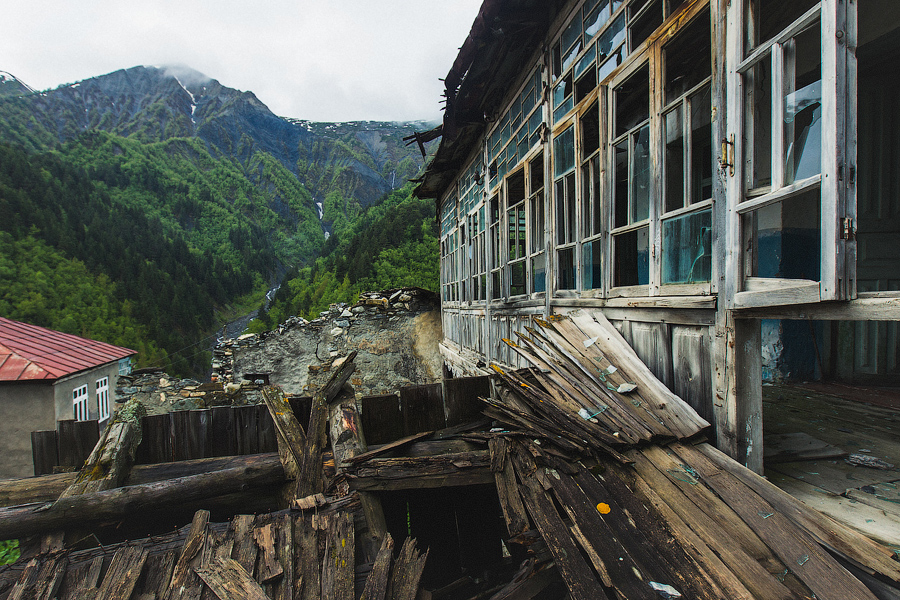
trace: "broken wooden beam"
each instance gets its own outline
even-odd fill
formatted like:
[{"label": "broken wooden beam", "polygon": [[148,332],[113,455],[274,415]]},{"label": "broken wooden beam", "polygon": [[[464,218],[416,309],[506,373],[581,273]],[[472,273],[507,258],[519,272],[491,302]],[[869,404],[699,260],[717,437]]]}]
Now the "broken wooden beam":
[{"label": "broken wooden beam", "polygon": [[120,487],[129,473],[134,463],[137,447],[141,440],[141,420],[146,414],[144,407],[136,398],[131,398],[109,423],[72,484],[60,496],[61,498],[87,493],[107,490]]},{"label": "broken wooden beam", "polygon": [[263,459],[245,466],[136,486],[132,486],[62,498],[58,501],[10,507],[0,509],[0,539],[11,539],[26,535],[33,535],[73,526],[83,527],[87,523],[105,520],[138,517],[146,510],[180,506],[191,501],[217,497],[251,488],[261,487],[284,481],[284,473],[280,461]]},{"label": "broken wooden beam", "polygon": [[351,489],[366,491],[389,491],[422,488],[433,488],[450,486],[494,484],[494,476],[490,468],[490,456],[487,450],[422,457],[407,457],[372,459],[359,465],[352,472],[348,471],[347,476]]}]

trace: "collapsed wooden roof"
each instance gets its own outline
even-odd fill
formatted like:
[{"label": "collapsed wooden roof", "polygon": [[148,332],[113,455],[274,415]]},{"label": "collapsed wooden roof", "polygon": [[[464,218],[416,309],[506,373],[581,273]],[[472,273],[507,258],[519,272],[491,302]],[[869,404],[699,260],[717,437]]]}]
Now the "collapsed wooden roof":
[{"label": "collapsed wooden roof", "polygon": [[[492,394],[480,382],[484,413],[493,421],[460,423],[439,432],[416,432],[367,450],[355,399],[342,387],[354,368],[352,355],[336,366],[332,380],[313,400],[309,426],[302,428],[286,400],[274,388],[265,395],[278,437],[283,500],[294,509],[257,517],[237,516],[230,523],[210,524],[204,511],[196,514],[193,528],[174,536],[139,541],[84,554],[51,546],[18,571],[7,597],[50,597],[53,585],[65,598],[86,587],[99,597],[201,597],[205,588],[220,597],[298,598],[351,597],[355,572],[361,594],[372,577],[371,598],[383,598],[390,584],[395,597],[416,597],[424,556],[407,549],[391,569],[378,493],[405,489],[494,483],[510,548],[520,548],[529,558],[504,586],[463,596],[443,591],[435,597],[532,598],[554,581],[563,581],[571,598],[807,598],[851,600],[893,596],[900,583],[900,567],[891,550],[809,508],[703,441],[707,423],[657,380],[605,318],[577,313],[549,321],[539,320],[511,346],[535,366],[511,373],[497,366]],[[77,502],[71,495],[48,505],[0,509],[0,537],[7,532],[3,513],[44,518]],[[113,482],[112,489],[81,494],[86,497],[141,495]],[[326,448],[334,454],[334,477],[322,469]],[[466,384],[448,383],[446,388],[467,389]]]}]

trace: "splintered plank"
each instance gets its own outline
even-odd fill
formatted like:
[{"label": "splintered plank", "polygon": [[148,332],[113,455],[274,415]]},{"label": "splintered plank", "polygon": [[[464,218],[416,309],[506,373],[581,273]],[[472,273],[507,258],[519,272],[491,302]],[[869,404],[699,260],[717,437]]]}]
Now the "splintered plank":
[{"label": "splintered plank", "polygon": [[816,542],[812,535],[802,528],[798,527],[763,498],[726,471],[719,468],[702,453],[675,443],[672,447],[686,463],[698,473],[704,482],[717,493],[760,537],[785,564],[794,573],[813,591],[819,600],[874,600],[872,593],[857,579],[850,574]]},{"label": "splintered plank", "polygon": [[36,558],[29,562],[19,579],[10,592],[8,598],[18,600],[51,600],[55,599],[64,579],[68,565],[68,556],[61,554],[56,554],[49,557],[41,556],[42,562]]},{"label": "splintered plank", "polygon": [[278,451],[288,479],[296,479],[299,473],[299,466],[302,462],[303,450],[306,443],[306,436],[286,397],[277,388],[264,388],[262,394],[265,404],[273,421],[277,438]]},{"label": "splintered plank", "polygon": [[527,531],[530,527],[526,511],[518,491],[518,485],[512,463],[509,457],[509,442],[503,438],[493,438],[488,441],[491,455],[491,469],[494,474],[499,499],[509,537],[514,537]]},{"label": "splintered plank", "polygon": [[220,600],[269,600],[262,588],[237,561],[229,558],[219,558],[214,560],[208,568],[199,567],[195,568],[196,574],[213,590]]},{"label": "splintered plank", "polygon": [[417,596],[421,577],[426,563],[428,552],[422,554],[416,549],[415,540],[408,537],[403,544],[400,554],[395,563],[391,577],[391,587],[390,600],[414,600]]},{"label": "splintered plank", "polygon": [[558,513],[552,501],[537,480],[529,474],[535,470],[535,464],[522,454],[514,451],[513,456],[516,470],[522,482],[520,489],[526,506],[542,537],[549,547],[573,600],[602,599],[608,598],[591,568],[582,556],[578,546],[572,538],[569,530]]},{"label": "splintered plank", "polygon": [[117,600],[130,597],[141,574],[148,557],[149,551],[145,546],[126,546],[116,552],[97,594],[97,600]]},{"label": "splintered plank", "polygon": [[322,562],[322,600],[354,600],[354,579],[355,575],[354,566],[355,539],[353,517],[350,512],[340,512],[329,516],[326,534],[325,556]]},{"label": "splintered plank", "polygon": [[391,571],[391,564],[393,556],[393,551],[394,543],[390,534],[386,533],[379,551],[374,562],[373,567],[367,578],[360,600],[384,600],[388,585],[388,581]]},{"label": "splintered plank", "polygon": [[276,533],[275,526],[271,523],[264,526],[256,528],[252,534],[262,554],[260,558],[257,576],[257,580],[261,583],[268,583],[273,581],[283,575],[283,569],[278,560],[276,548]]},{"label": "splintered plank", "polygon": [[195,513],[190,529],[183,545],[181,553],[173,571],[172,580],[167,590],[166,595],[167,600],[193,598],[198,595],[202,585],[194,571],[195,567],[199,565],[201,558],[201,552],[206,536],[206,531],[210,513],[205,510],[200,510]]},{"label": "splintered plank", "polygon": [[169,583],[177,557],[178,552],[175,550],[148,557],[144,570],[144,581],[138,584],[139,591],[145,596],[151,596],[155,599],[164,597],[165,591]]}]

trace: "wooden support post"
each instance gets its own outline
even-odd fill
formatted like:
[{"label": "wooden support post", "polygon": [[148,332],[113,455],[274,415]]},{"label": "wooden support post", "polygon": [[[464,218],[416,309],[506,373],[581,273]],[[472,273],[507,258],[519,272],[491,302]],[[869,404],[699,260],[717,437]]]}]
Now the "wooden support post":
[{"label": "wooden support post", "polygon": [[[337,477],[342,475],[346,468],[345,462],[367,451],[361,419],[356,406],[356,401],[352,393],[345,392],[329,405],[330,434]],[[374,562],[386,532],[386,523],[380,500],[371,492],[358,492],[368,526],[366,531],[356,533],[365,562]]]},{"label": "wooden support post", "polygon": [[762,473],[763,463],[761,333],[759,319],[735,319],[733,311],[727,310],[717,318],[715,353],[716,387],[713,407],[715,415],[716,435],[716,444],[718,448],[742,464],[758,473]]}]

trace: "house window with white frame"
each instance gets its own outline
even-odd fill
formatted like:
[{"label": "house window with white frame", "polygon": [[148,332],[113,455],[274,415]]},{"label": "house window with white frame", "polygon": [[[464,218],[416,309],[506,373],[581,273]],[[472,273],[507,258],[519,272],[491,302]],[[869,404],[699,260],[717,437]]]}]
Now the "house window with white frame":
[{"label": "house window with white frame", "polygon": [[85,421],[89,419],[89,404],[88,385],[83,385],[73,389],[73,405],[74,419],[77,421]]},{"label": "house window with white frame", "polygon": [[98,403],[99,421],[102,422],[110,417],[109,381],[107,376],[97,380],[95,384],[96,391],[96,395]]}]

